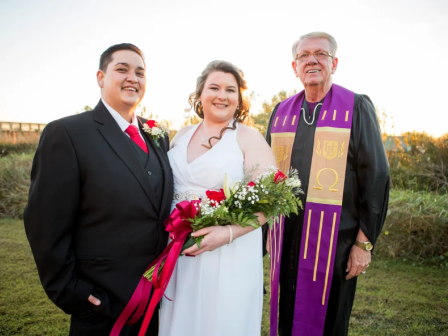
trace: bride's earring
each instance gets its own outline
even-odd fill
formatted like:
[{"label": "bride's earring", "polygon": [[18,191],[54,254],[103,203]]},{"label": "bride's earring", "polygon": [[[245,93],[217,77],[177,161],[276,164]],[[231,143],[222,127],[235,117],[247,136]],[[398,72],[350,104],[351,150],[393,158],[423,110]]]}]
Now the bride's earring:
[{"label": "bride's earring", "polygon": [[238,117],[237,116],[240,112],[239,104],[238,104],[236,109],[234,113],[234,117]]}]

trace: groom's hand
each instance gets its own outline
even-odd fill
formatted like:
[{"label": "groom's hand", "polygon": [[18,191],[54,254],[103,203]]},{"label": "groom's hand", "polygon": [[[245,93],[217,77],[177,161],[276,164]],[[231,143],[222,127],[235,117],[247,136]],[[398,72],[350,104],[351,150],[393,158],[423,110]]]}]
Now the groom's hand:
[{"label": "groom's hand", "polygon": [[93,305],[98,306],[101,304],[101,301],[95,297],[91,295],[90,295],[88,299],[88,301],[92,303]]}]

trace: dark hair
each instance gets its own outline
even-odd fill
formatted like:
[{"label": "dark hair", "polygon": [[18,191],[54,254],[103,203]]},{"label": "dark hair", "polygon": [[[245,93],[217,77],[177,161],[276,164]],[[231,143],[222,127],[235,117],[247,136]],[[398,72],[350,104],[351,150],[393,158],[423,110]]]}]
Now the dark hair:
[{"label": "dark hair", "polygon": [[117,44],[110,47],[105,51],[102,54],[100,58],[99,69],[104,72],[106,72],[107,66],[109,65],[113,58],[112,56],[115,52],[123,50],[127,50],[132,51],[138,54],[142,59],[145,64],[144,57],[144,55],[142,51],[136,46],[132,44],[128,43],[120,43],[122,44]]},{"label": "dark hair", "polygon": [[211,139],[214,138],[220,140],[226,129],[236,129],[236,122],[243,122],[249,116],[250,103],[248,99],[243,96],[243,92],[247,89],[246,81],[244,79],[244,75],[242,71],[232,64],[225,61],[217,60],[209,63],[197,79],[196,84],[196,90],[189,97],[190,108],[184,110],[189,113],[193,109],[198,116],[203,120],[204,116],[203,107],[199,100],[199,98],[204,88],[205,82],[210,74],[218,71],[232,74],[236,79],[238,86],[238,96],[239,94],[238,103],[239,107],[234,114],[235,121],[231,127],[224,127],[221,131],[219,136],[214,136],[209,139],[209,145],[211,146],[201,145],[207,148],[212,148]]}]

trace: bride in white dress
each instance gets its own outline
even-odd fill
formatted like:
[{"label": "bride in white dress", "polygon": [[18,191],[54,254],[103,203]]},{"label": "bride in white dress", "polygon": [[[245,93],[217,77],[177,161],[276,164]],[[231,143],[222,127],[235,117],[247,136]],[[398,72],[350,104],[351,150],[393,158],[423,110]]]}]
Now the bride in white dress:
[{"label": "bride in white dress", "polygon": [[[262,229],[242,228],[229,222],[229,227],[217,226],[200,230],[197,235],[205,235],[200,249],[195,245],[184,252],[193,257],[183,256],[179,258],[161,305],[159,336],[260,336],[263,298]],[[232,64],[222,61],[214,61],[209,64],[198,79],[196,91],[190,97],[190,103],[196,112],[203,120],[200,124],[182,128],[171,143],[171,149],[168,153],[174,177],[174,196],[172,210],[179,201],[205,197],[205,190],[218,190],[223,187],[223,181],[226,173],[234,180],[242,180],[245,168],[251,168],[258,164],[259,168],[254,177],[261,173],[267,166],[276,165],[274,157],[267,143],[259,132],[240,123],[248,116],[249,104],[241,95],[247,87],[241,72]],[[258,220],[263,224],[266,220],[261,213]],[[229,245],[232,235],[234,240]]]}]

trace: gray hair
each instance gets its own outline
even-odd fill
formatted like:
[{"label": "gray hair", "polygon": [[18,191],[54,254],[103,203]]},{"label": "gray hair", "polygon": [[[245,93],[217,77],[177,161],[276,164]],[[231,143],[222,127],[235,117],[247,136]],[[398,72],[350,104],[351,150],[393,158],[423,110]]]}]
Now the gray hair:
[{"label": "gray hair", "polygon": [[334,56],[336,55],[337,47],[337,43],[333,36],[327,33],[323,32],[312,32],[301,36],[299,40],[295,41],[292,48],[293,60],[296,58],[296,50],[299,43],[304,40],[307,39],[319,38],[323,38],[327,39],[330,43],[332,55]]}]

